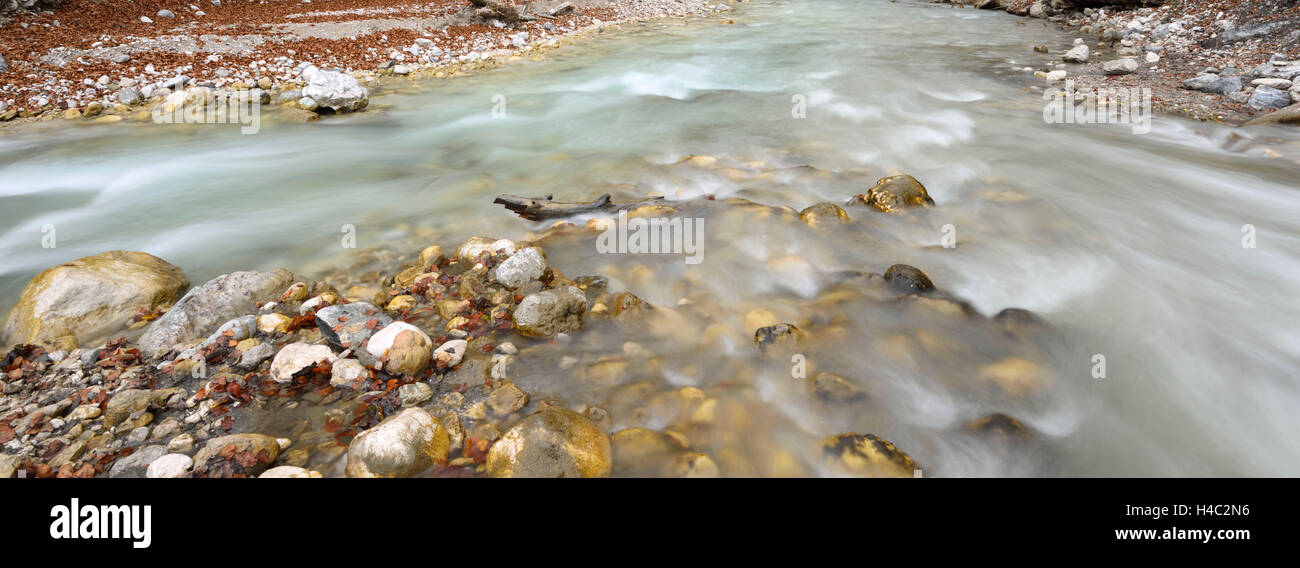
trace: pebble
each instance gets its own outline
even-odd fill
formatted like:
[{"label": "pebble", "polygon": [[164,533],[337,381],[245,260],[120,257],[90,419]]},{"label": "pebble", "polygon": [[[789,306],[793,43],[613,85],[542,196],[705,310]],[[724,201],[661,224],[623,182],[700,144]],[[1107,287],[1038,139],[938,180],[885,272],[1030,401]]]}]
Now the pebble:
[{"label": "pebble", "polygon": [[442,368],[451,368],[457,366],[462,360],[468,349],[468,345],[467,341],[460,339],[448,341],[437,348],[434,352],[434,361]]},{"label": "pebble", "polygon": [[398,373],[414,376],[427,368],[432,360],[432,340],[418,327],[405,322],[398,321],[390,324],[372,336],[366,346],[367,352],[381,362],[384,369],[391,373]]},{"label": "pebble", "polygon": [[177,478],[185,476],[193,465],[193,459],[186,455],[177,453],[172,453],[163,456],[155,460],[147,467],[146,474],[146,478]]},{"label": "pebble", "polygon": [[332,361],[335,353],[326,345],[313,345],[302,343],[292,343],[282,348],[275,356],[271,364],[270,373],[272,379],[280,383],[287,383],[292,382],[294,374],[321,361]]}]

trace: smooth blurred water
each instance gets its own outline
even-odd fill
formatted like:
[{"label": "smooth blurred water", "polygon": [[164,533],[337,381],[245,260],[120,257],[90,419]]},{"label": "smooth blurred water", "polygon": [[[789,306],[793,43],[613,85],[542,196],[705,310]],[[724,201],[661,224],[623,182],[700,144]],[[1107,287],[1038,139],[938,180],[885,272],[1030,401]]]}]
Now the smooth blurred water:
[{"label": "smooth blurred water", "polygon": [[[144,250],[181,266],[194,283],[231,270],[284,266],[311,276],[352,258],[339,244],[341,226],[354,225],[361,249],[419,238],[448,246],[475,234],[520,238],[537,228],[490,203],[501,192],[578,201],[611,192],[617,201],[657,193],[677,199],[742,197],[798,209],[823,200],[841,203],[887,174],[906,171],[923,181],[938,204],[932,212],[900,218],[852,208],[858,228],[838,234],[727,220],[711,221],[706,261],[698,267],[664,264],[652,279],[625,277],[643,259],[595,257],[586,249],[548,250],[552,264],[572,275],[605,271],[619,288],[665,306],[704,297],[741,338],[743,313],[756,306],[800,306],[826,292],[837,270],[881,271],[897,261],[922,267],[942,289],[968,300],[986,317],[1010,306],[1034,310],[1060,334],[1042,360],[1057,378],[1049,394],[1028,402],[972,395],[942,377],[967,375],[1002,351],[982,346],[982,330],[946,329],[965,346],[928,373],[887,362],[865,345],[911,324],[895,314],[851,303],[847,340],[819,366],[880,389],[880,416],[835,417],[818,412],[769,369],[759,373],[754,420],[763,422],[769,443],[804,448],[820,436],[866,427],[894,441],[934,475],[1295,475],[1300,472],[1300,331],[1295,289],[1300,277],[1300,136],[1289,128],[1243,130],[1158,116],[1151,134],[1135,136],[1127,126],[1045,125],[1035,80],[1018,68],[1043,64],[1033,45],[1065,47],[1074,37],[1034,20],[925,3],[833,0],[818,3],[758,2],[737,5],[732,26],[711,18],[653,23],[608,33],[544,59],[377,96],[367,112],[306,125],[269,124],[256,135],[240,136],[237,126],[49,125],[0,136],[0,309],[11,306],[23,284],[41,268],[109,249]],[[1001,455],[984,442],[952,434],[963,421],[1005,411],[1039,430],[1051,451]],[[663,374],[676,384],[710,384],[710,379],[673,370],[716,358],[717,350],[689,336],[648,346],[670,361]],[[698,168],[675,162],[691,153],[717,156],[718,168]],[[1093,354],[1106,355],[1108,379],[1091,378]],[[939,247],[943,225],[957,229],[957,249]],[[1258,230],[1258,248],[1241,247],[1245,224]],[[58,248],[40,247],[45,225],[55,226]],[[807,102],[806,118],[791,117],[797,97]],[[498,95],[505,97],[506,118],[491,115]],[[740,344],[729,356],[742,360],[752,349]]]}]

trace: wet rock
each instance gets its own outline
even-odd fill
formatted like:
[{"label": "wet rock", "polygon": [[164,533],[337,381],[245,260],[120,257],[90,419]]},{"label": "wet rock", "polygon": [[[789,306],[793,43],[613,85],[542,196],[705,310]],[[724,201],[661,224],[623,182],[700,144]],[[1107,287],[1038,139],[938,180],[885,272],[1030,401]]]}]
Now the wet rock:
[{"label": "wet rock", "polygon": [[533,246],[519,251],[502,262],[494,269],[493,278],[501,284],[511,289],[515,289],[541,277],[547,269],[547,264],[542,250]]},{"label": "wet rock", "polygon": [[449,440],[447,431],[440,422],[423,409],[409,408],[387,419],[356,437],[348,447],[346,473],[348,477],[411,477],[446,459],[449,452]]},{"label": "wet rock", "polygon": [[638,318],[645,315],[652,307],[651,305],[642,300],[634,294],[630,292],[622,292],[615,295],[610,302],[609,311],[609,317],[621,320],[632,318]]},{"label": "wet rock", "polygon": [[327,107],[339,112],[355,111],[365,108],[368,104],[368,91],[353,77],[338,71],[326,71],[310,65],[300,75],[308,84],[302,88],[303,97],[312,99],[318,107]]},{"label": "wet rock", "polygon": [[1253,92],[1248,102],[1249,106],[1257,110],[1271,110],[1280,109],[1289,106],[1292,102],[1289,92],[1265,86],[1259,86]]},{"label": "wet rock", "polygon": [[434,352],[433,357],[435,365],[439,368],[452,368],[458,365],[462,360],[468,349],[468,342],[464,340],[450,340],[438,347]]},{"label": "wet rock", "polygon": [[1125,75],[1135,73],[1139,68],[1139,64],[1135,59],[1129,58],[1115,59],[1117,60],[1108,61],[1103,64],[1103,72],[1107,75]]},{"label": "wet rock", "polygon": [[82,455],[86,448],[87,442],[83,440],[77,440],[69,444],[60,451],[54,458],[50,460],[48,465],[53,468],[58,469],[67,464],[75,463]]},{"label": "wet rock", "polygon": [[109,471],[109,477],[140,477],[144,475],[148,466],[155,460],[160,458],[168,453],[167,448],[161,445],[152,445],[141,448],[125,458],[121,458],[115,461]]},{"label": "wet rock", "polygon": [[286,332],[293,321],[291,317],[282,314],[274,313],[258,316],[257,321],[257,327],[260,332],[268,335],[273,334]]},{"label": "wet rock", "polygon": [[474,263],[478,261],[481,255],[488,253],[494,254],[501,253],[512,256],[517,250],[517,244],[508,239],[493,239],[475,236],[458,246],[455,257],[464,262]]},{"label": "wet rock", "polygon": [[[227,446],[233,446],[236,454],[246,452],[258,457],[256,465],[245,469],[254,474],[259,473],[269,464],[273,462],[283,448],[281,441],[273,437],[261,434],[249,433],[239,433],[220,437],[209,440],[195,455],[193,462],[196,467],[205,466],[213,457],[220,457]],[[284,440],[284,445],[287,446],[288,441]]]},{"label": "wet rock", "polygon": [[508,430],[489,450],[486,463],[488,473],[493,477],[604,477],[610,473],[612,466],[612,451],[609,437],[588,419],[573,411],[556,407],[548,407],[523,419]]},{"label": "wet rock", "polygon": [[363,378],[367,378],[369,374],[364,365],[359,361],[355,359],[341,359],[334,362],[332,372],[330,384],[335,387],[352,388],[357,380]]},{"label": "wet rock", "polygon": [[349,304],[334,305],[318,309],[316,313],[316,323],[324,338],[337,349],[358,348],[368,339],[380,330],[384,329],[393,322],[392,318],[384,314],[382,310],[371,304],[364,302],[354,302]]},{"label": "wet rock", "polygon": [[716,478],[720,476],[719,468],[712,458],[706,454],[699,452],[685,452],[676,456],[668,472],[674,477],[685,478]]},{"label": "wet rock", "polygon": [[272,361],[269,372],[272,379],[279,383],[292,383],[295,374],[304,369],[312,367],[323,361],[328,362],[333,361],[335,355],[329,347],[324,345],[314,345],[303,343],[292,343],[285,346],[277,353]]},{"label": "wet rock", "polygon": [[246,313],[255,312],[258,306],[278,299],[282,290],[297,280],[291,272],[281,269],[275,271],[261,272],[242,271],[219,276],[198,287],[192,289],[176,303],[174,307],[148,327],[137,344],[142,353],[151,357],[158,357],[172,349],[176,344],[209,331],[221,323]]},{"label": "wet rock", "polygon": [[660,432],[640,427],[621,430],[611,437],[613,456],[613,472],[622,475],[655,476],[664,474],[666,465],[672,463],[672,455],[681,449],[671,442],[669,437]]},{"label": "wet rock", "polygon": [[586,298],[582,291],[573,285],[540,292],[526,296],[515,309],[513,316],[516,331],[522,335],[532,337],[552,337],[558,333],[572,333],[580,330],[582,326],[582,315],[586,309]]},{"label": "wet rock", "polygon": [[967,432],[1009,440],[1018,439],[1023,440],[1031,437],[1031,432],[1018,420],[1003,413],[995,413],[966,424],[964,427]]},{"label": "wet rock", "polygon": [[194,448],[195,441],[192,435],[187,433],[181,433],[170,440],[167,445],[167,451],[175,453],[189,452]]},{"label": "wet rock", "polygon": [[13,478],[18,468],[21,464],[22,458],[16,455],[0,454],[0,479],[6,479]]},{"label": "wet rock", "polygon": [[1006,308],[994,316],[993,320],[1000,325],[1003,331],[1007,334],[1014,337],[1024,337],[1045,327],[1046,323],[1034,313],[1024,309],[1016,308]]},{"label": "wet rock", "polygon": [[427,384],[420,382],[402,385],[398,390],[398,394],[404,407],[413,407],[418,406],[432,399],[434,395],[432,388]]},{"label": "wet rock", "polygon": [[81,405],[74,409],[69,415],[70,419],[81,420],[88,420],[96,418],[101,415],[101,410],[98,405],[92,405]]},{"label": "wet rock", "polygon": [[23,290],[17,302],[6,317],[0,344],[35,343],[50,345],[60,336],[73,336],[81,343],[121,330],[141,308],[152,309],[175,302],[190,284],[180,269],[159,258],[146,253],[116,250],[82,258],[45,270],[32,279]]},{"label": "wet rock", "polygon": [[843,404],[865,400],[869,398],[859,388],[846,378],[827,372],[818,372],[809,382],[808,388],[813,395],[824,403],[833,404]]},{"label": "wet rock", "polygon": [[980,378],[995,384],[1005,392],[1016,397],[1028,395],[1038,390],[1045,384],[1045,373],[1039,365],[1026,359],[1015,357],[1009,357],[995,363],[983,366],[979,370]]},{"label": "wet rock", "polygon": [[1211,73],[1204,73],[1193,78],[1185,80],[1183,85],[1186,89],[1227,96],[1241,91],[1243,87],[1242,80],[1238,77],[1221,77],[1220,75]]},{"label": "wet rock", "polygon": [[399,321],[390,324],[371,337],[366,348],[367,352],[377,359],[382,368],[388,372],[414,376],[428,368],[432,360],[433,342],[419,327]]},{"label": "wet rock", "polygon": [[[259,342],[249,347],[246,351],[241,345],[240,349],[242,352],[238,365],[240,369],[250,370],[254,369],[264,361],[276,354],[273,344],[267,343],[261,343]],[[258,341],[256,340],[245,340],[248,341]]]},{"label": "wet rock", "polygon": [[146,478],[175,478],[184,477],[189,471],[193,464],[193,459],[183,454],[175,453],[171,453],[163,456],[153,461],[146,469]]},{"label": "wet rock", "polygon": [[163,407],[172,395],[185,392],[179,388],[170,388],[157,390],[135,389],[130,389],[119,392],[111,397],[105,406],[103,417],[103,421],[106,426],[115,426],[121,424],[132,414],[139,411],[145,410],[151,406]]},{"label": "wet rock", "polygon": [[896,264],[889,267],[884,274],[884,279],[891,288],[902,293],[923,293],[933,291],[935,287],[928,277],[920,270],[910,265]]},{"label": "wet rock", "polygon": [[822,455],[828,466],[838,472],[856,476],[871,477],[914,477],[918,468],[913,460],[905,453],[899,450],[890,442],[871,434],[862,435],[849,433],[832,436],[822,441],[821,446]]},{"label": "wet rock", "polygon": [[774,347],[793,347],[802,343],[807,339],[807,334],[802,330],[793,324],[787,323],[781,323],[760,328],[755,333],[755,342],[761,352],[765,352]]},{"label": "wet rock", "polygon": [[512,383],[506,383],[492,391],[488,398],[487,403],[492,409],[494,413],[500,416],[505,416],[523,409],[529,402],[529,395]]},{"label": "wet rock", "polygon": [[384,308],[390,312],[399,313],[405,310],[410,310],[415,308],[418,303],[415,296],[403,294],[394,297]]},{"label": "wet rock", "polygon": [[849,204],[864,204],[886,213],[892,213],[915,207],[932,207],[935,203],[924,186],[920,182],[910,175],[897,175],[880,179],[866,194],[861,194],[850,200]]},{"label": "wet rock", "polygon": [[831,225],[842,223],[850,220],[849,215],[839,206],[829,202],[822,202],[809,206],[800,212],[800,218],[805,224],[815,227]]},{"label": "wet rock", "polygon": [[268,469],[258,476],[259,479],[274,478],[323,478],[323,476],[319,471],[309,470],[300,467],[284,465]]}]

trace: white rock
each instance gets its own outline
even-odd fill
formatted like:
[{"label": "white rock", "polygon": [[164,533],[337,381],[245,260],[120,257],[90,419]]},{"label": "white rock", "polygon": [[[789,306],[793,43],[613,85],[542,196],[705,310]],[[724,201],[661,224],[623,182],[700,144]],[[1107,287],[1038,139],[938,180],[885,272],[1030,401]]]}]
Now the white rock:
[{"label": "white rock", "polygon": [[1123,75],[1135,73],[1139,68],[1139,64],[1135,59],[1127,58],[1123,58],[1115,60],[1108,61],[1103,64],[1103,70],[1106,75]]},{"label": "white rock", "polygon": [[454,367],[460,363],[468,349],[468,345],[466,340],[457,339],[448,341],[437,348],[434,352],[433,356],[435,361],[445,362],[445,367]]},{"label": "white rock", "polygon": [[330,384],[335,387],[352,388],[356,380],[368,376],[368,372],[364,365],[359,361],[355,359],[341,359],[334,362],[332,369],[332,373]]},{"label": "white rock", "polygon": [[334,360],[334,354],[328,346],[302,343],[292,343],[282,348],[276,355],[272,361],[270,372],[272,379],[280,383],[288,383],[292,381],[294,374],[321,361],[330,361]]},{"label": "white rock", "polygon": [[425,410],[418,408],[409,408],[386,419],[376,426],[363,432],[350,443],[347,454],[346,476],[351,477],[412,477],[447,457],[449,450],[449,438],[447,430]]},{"label": "white rock", "polygon": [[382,358],[392,346],[398,335],[404,331],[413,331],[424,337],[432,345],[432,340],[419,328],[411,324],[404,322],[398,321],[390,324],[371,336],[366,346],[367,351],[376,358]]},{"label": "white rock", "polygon": [[1074,63],[1078,64],[1087,63],[1090,57],[1090,52],[1089,47],[1085,44],[1080,43],[1070,50],[1063,56],[1063,60],[1068,63]]},{"label": "white rock", "polygon": [[368,105],[368,91],[353,77],[337,71],[324,71],[312,65],[303,70],[301,76],[308,84],[302,88],[303,96],[312,99],[320,106],[326,107],[339,111],[352,111],[359,110]]},{"label": "white rock", "polygon": [[509,288],[517,288],[526,284],[531,281],[541,277],[545,272],[547,265],[542,251],[535,247],[529,247],[514,254],[498,265],[494,270],[494,277],[496,281]]},{"label": "white rock", "polygon": [[182,454],[175,453],[165,455],[153,461],[147,468],[146,473],[146,478],[176,478],[184,476],[189,470],[193,464],[193,460],[189,456]]}]

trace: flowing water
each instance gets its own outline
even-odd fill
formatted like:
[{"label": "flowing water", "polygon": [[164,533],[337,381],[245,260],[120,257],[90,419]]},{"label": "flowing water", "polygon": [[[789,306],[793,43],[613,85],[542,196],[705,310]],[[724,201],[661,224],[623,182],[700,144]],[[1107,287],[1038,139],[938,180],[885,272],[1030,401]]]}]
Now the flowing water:
[{"label": "flowing water", "polygon": [[[592,233],[546,240],[549,262],[569,275],[605,274],[613,291],[631,291],[661,308],[639,329],[593,327],[570,345],[526,349],[514,380],[537,399],[605,405],[619,427],[688,428],[671,401],[676,388],[698,386],[719,400],[712,426],[687,432],[694,445],[714,454],[725,474],[825,474],[814,450],[819,439],[842,431],[871,432],[896,442],[928,475],[1294,475],[1300,472],[1300,305],[1294,299],[1300,272],[1300,134],[1280,128],[1245,131],[1159,116],[1146,136],[1123,126],[1048,125],[1024,67],[1042,65],[1030,45],[1067,46],[1074,36],[1008,15],[913,2],[823,1],[738,4],[730,26],[705,18],[647,23],[604,34],[550,56],[455,80],[433,80],[374,98],[368,112],[307,125],[275,124],[245,136],[235,126],[49,125],[0,137],[0,307],[10,307],[25,281],[44,267],[110,249],[146,250],[181,266],[194,283],[231,270],[282,267],[320,278],[373,246],[408,254],[431,242],[450,247],[473,234],[523,239],[547,226],[515,218],[490,202],[498,192],[580,201],[611,192],[616,202],[656,194],[696,203],[690,210],[707,219],[703,263],[689,266],[679,256],[598,255]],[[762,218],[719,203],[732,196],[797,209],[822,201],[841,202],[895,171],[919,177],[938,206],[899,217],[851,207],[852,225],[816,230],[773,214]],[[805,379],[792,379],[790,361],[761,358],[752,345],[754,327],[775,318],[809,327],[809,370],[842,374],[871,396],[867,401],[829,407],[805,393]],[[844,271],[882,272],[894,262],[920,266],[944,292],[968,301],[983,317],[971,319],[879,300],[842,281]],[[1013,355],[1042,365],[1041,383],[1026,391],[992,388],[979,370]],[[999,411],[1036,431],[1032,444],[965,433],[961,425]],[[1010,306],[1034,311],[1051,327],[1030,340],[1011,340],[986,318]],[[616,373],[597,373],[582,365],[632,340],[652,353]],[[355,226],[359,250],[339,246],[343,226]],[[719,158],[707,168],[677,161],[692,154]],[[1256,248],[1242,247],[1243,224],[1256,229]],[[57,249],[40,247],[48,224],[57,232]],[[569,353],[584,357],[577,371],[555,361]],[[1105,356],[1105,378],[1094,378],[1096,355]],[[959,246],[939,246],[949,224]]]}]

